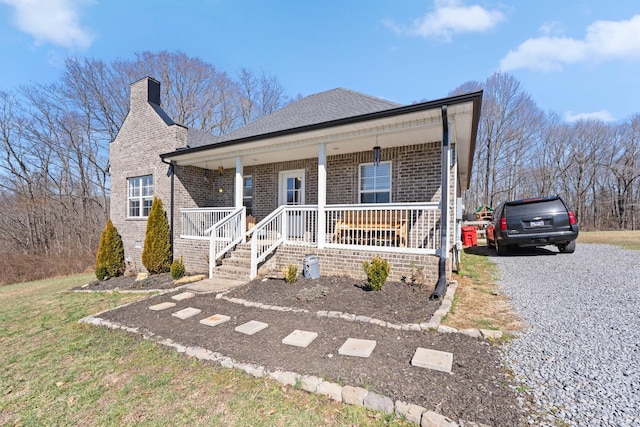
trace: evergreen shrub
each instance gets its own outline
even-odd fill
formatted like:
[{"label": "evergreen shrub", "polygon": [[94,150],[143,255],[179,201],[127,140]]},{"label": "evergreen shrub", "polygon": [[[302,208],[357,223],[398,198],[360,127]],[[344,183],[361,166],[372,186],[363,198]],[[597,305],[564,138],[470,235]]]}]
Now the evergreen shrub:
[{"label": "evergreen shrub", "polygon": [[142,255],[142,262],[144,266],[150,274],[158,274],[167,272],[170,269],[172,256],[171,252],[170,233],[168,222],[162,203],[161,199],[154,197],[149,215],[147,221],[144,245]]},{"label": "evergreen shrub", "polygon": [[281,271],[284,275],[284,276],[286,283],[294,283],[297,279],[298,269],[296,266],[292,265],[288,265],[287,267],[283,267]]},{"label": "evergreen shrub", "polygon": [[178,259],[174,259],[170,267],[170,271],[171,277],[175,280],[182,278],[185,274],[186,272],[182,256]]},{"label": "evergreen shrub", "polygon": [[382,290],[382,288],[385,283],[389,273],[390,268],[388,262],[377,256],[372,259],[371,263],[364,260],[362,264],[364,272],[367,276],[367,281],[370,289],[376,291]]},{"label": "evergreen shrub", "polygon": [[111,277],[116,277],[122,275],[126,268],[125,263],[123,242],[117,230],[109,218],[101,236],[96,257],[96,268],[95,270],[96,278],[101,281]]}]

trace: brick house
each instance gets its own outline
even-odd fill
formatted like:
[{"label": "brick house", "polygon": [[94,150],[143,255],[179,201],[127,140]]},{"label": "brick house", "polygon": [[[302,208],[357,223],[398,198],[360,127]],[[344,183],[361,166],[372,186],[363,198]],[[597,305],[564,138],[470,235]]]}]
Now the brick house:
[{"label": "brick house", "polygon": [[291,264],[300,266],[306,253],[318,256],[321,275],[343,274],[364,278],[360,264],[377,254],[391,262],[391,280],[420,275],[429,282],[450,275],[450,249],[458,238],[456,221],[461,215],[456,198],[469,184],[482,96],[480,92],[404,106],[344,89],[336,89],[309,96],[220,138],[176,123],[161,109],[160,83],[147,77],[130,86],[130,110],[115,140],[110,144],[111,218],[123,238],[129,268],[142,270],[141,256],[147,217],[153,196],[161,197],[171,225],[174,257],[182,256],[189,272],[208,272],[213,277],[254,278],[260,269],[276,269]]}]

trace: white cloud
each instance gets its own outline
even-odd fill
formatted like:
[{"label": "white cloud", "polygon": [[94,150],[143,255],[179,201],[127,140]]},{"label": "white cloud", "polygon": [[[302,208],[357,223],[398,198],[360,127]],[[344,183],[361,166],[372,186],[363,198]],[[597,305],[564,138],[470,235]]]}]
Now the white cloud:
[{"label": "white cloud", "polygon": [[[551,37],[547,35],[541,37],[528,39],[515,50],[510,52],[501,60],[500,65],[501,70],[506,71],[523,68],[535,69],[543,71],[559,71],[565,65],[594,61],[602,61],[618,59],[633,59],[640,58],[640,38],[636,35],[640,34],[640,15],[636,15],[629,20],[623,21],[597,21],[588,26],[584,39],[576,39],[569,37]],[[548,30],[544,26],[540,28],[544,33]]]},{"label": "white cloud", "polygon": [[567,111],[565,114],[565,120],[568,122],[574,122],[580,120],[598,120],[606,122],[612,122],[616,120],[607,109],[599,111],[588,113],[575,113],[572,111]]},{"label": "white cloud", "polygon": [[549,21],[542,24],[539,29],[540,33],[546,36],[549,36],[553,34],[561,34],[563,31],[564,26],[560,22],[556,21]]},{"label": "white cloud", "polygon": [[79,10],[82,5],[87,3],[87,0],[0,0],[14,9],[14,22],[20,30],[34,37],[36,44],[40,45],[47,42],[70,49],[83,49],[89,47],[93,40],[91,32],[81,26],[79,22]]},{"label": "white cloud", "polygon": [[416,20],[409,26],[399,25],[392,21],[386,21],[385,24],[400,34],[428,38],[433,37],[449,43],[455,33],[484,32],[494,27],[505,18],[501,11],[491,11],[477,5],[469,6],[464,6],[460,0],[435,0],[435,10]]}]

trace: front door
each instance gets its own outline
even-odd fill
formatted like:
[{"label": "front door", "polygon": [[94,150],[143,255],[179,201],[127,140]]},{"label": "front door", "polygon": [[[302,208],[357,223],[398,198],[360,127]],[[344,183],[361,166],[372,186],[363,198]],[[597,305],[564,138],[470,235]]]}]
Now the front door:
[{"label": "front door", "polygon": [[[304,205],[305,201],[305,170],[292,170],[280,172],[279,195],[279,205]],[[287,221],[287,226],[288,238],[303,238],[305,230],[305,216],[300,212],[288,212]]]}]

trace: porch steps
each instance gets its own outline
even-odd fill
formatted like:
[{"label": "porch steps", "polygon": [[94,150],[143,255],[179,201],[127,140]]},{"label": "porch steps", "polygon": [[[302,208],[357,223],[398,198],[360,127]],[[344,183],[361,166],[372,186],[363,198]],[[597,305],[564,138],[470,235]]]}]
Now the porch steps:
[{"label": "porch steps", "polygon": [[250,277],[251,261],[251,248],[250,244],[239,244],[234,251],[230,252],[228,257],[222,258],[222,264],[214,269],[214,278],[235,281],[240,281],[244,283],[248,282]]}]

